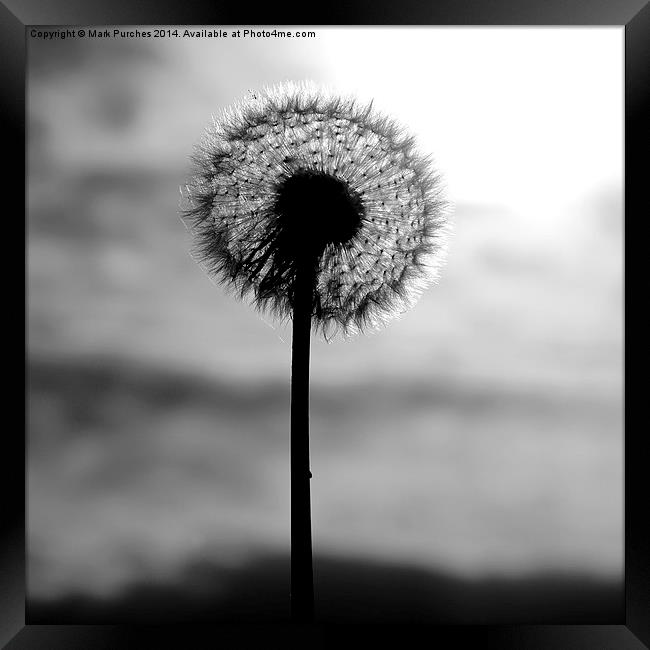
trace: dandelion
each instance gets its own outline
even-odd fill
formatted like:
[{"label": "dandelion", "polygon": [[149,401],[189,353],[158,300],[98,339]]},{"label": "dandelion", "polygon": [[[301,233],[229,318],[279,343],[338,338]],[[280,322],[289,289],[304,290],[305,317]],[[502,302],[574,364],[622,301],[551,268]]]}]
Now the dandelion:
[{"label": "dandelion", "polygon": [[410,307],[425,286],[434,279],[443,256],[446,231],[445,203],[441,196],[441,183],[427,159],[416,154],[413,138],[405,135],[397,124],[353,100],[327,96],[316,88],[290,84],[259,93],[229,110],[208,130],[195,155],[195,171],[186,191],[192,204],[184,216],[196,236],[196,256],[210,274],[234,288],[243,298],[250,297],[255,306],[281,317],[293,317],[299,269],[306,267],[315,276],[310,310],[313,324],[325,333],[340,331],[348,334],[376,327]]},{"label": "dandelion", "polygon": [[433,171],[430,159],[417,153],[414,140],[393,121],[351,98],[339,98],[310,85],[284,84],[255,94],[228,110],[208,129],[194,155],[194,171],[185,191],[189,205],[183,216],[194,236],[196,257],[207,272],[261,309],[293,322],[291,402],[292,508],[292,614],[297,621],[313,619],[308,417],[310,332],[312,328],[328,336],[339,331],[347,335],[380,326],[412,305],[425,287],[435,279],[445,251],[447,208],[439,176]]}]

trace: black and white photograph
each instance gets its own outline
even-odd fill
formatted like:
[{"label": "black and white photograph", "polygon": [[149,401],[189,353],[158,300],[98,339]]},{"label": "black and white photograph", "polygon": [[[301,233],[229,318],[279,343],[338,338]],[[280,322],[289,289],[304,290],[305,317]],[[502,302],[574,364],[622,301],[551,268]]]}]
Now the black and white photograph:
[{"label": "black and white photograph", "polygon": [[620,27],[256,27],[178,26],[28,27],[26,76],[28,409],[26,500],[27,621],[33,624],[299,622],[474,624],[605,624],[619,621],[624,608],[623,268],[624,32]]}]

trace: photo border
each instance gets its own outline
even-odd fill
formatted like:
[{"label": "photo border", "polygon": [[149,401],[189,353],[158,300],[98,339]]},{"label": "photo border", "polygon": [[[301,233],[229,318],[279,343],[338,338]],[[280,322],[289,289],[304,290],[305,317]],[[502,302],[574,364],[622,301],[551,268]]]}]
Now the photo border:
[{"label": "photo border", "polygon": [[[401,0],[397,3],[378,2],[312,7],[311,16],[283,4],[281,8],[267,6],[255,15],[257,26],[325,25],[590,26],[619,26],[625,29],[625,213],[626,223],[647,213],[648,200],[640,195],[646,181],[639,162],[643,155],[647,165],[647,127],[643,129],[648,110],[648,70],[650,66],[650,5],[644,0],[520,0],[516,3],[506,0],[444,0],[424,7],[415,0]],[[248,642],[268,644],[275,636],[289,634],[311,645],[327,640],[339,644],[370,640],[371,630],[365,629],[358,638],[359,626],[229,625],[211,626],[25,625],[26,568],[25,529],[25,460],[26,438],[14,432],[7,421],[4,428],[0,544],[0,646],[10,650],[45,648],[52,650],[183,647],[210,647],[217,641],[227,647],[244,647]],[[100,0],[4,0],[0,2],[0,114],[3,130],[4,178],[5,224],[13,213],[26,214],[26,195],[16,189],[26,186],[26,98],[26,46],[28,26],[121,25],[251,25],[249,8],[222,7],[204,0],[195,3],[148,0],[118,5]],[[625,618],[617,625],[540,625],[379,627],[382,641],[403,643],[424,633],[428,643],[471,644],[484,648],[540,650],[544,648],[570,648],[632,650],[650,647],[650,570],[645,466],[649,448],[645,430],[625,426]],[[628,397],[628,341],[633,325],[625,318],[625,422],[630,421],[631,401]],[[631,238],[625,227],[625,276],[639,264],[639,257],[629,258]],[[24,307],[25,383],[27,387],[27,274],[24,259],[25,302]],[[625,281],[624,306],[632,303],[632,288]],[[15,272],[8,266],[4,277],[13,279]],[[25,422],[29,418],[25,392]],[[13,404],[10,388],[5,401]]]}]

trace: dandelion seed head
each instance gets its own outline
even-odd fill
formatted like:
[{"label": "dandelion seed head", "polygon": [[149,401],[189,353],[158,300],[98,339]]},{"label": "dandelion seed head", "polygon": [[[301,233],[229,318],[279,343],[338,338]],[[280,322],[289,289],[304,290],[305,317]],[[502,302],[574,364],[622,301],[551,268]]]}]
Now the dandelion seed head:
[{"label": "dandelion seed head", "polygon": [[315,269],[312,314],[313,325],[327,336],[338,331],[348,334],[380,326],[410,307],[426,286],[436,279],[446,251],[448,203],[444,200],[442,183],[429,158],[418,154],[413,138],[392,120],[375,112],[371,104],[361,105],[353,98],[341,98],[312,85],[287,83],[250,95],[247,99],[225,110],[205,133],[193,156],[194,168],[185,193],[188,206],[182,216],[194,236],[196,257],[206,271],[260,308],[282,318],[292,317],[296,275],[309,264]]}]

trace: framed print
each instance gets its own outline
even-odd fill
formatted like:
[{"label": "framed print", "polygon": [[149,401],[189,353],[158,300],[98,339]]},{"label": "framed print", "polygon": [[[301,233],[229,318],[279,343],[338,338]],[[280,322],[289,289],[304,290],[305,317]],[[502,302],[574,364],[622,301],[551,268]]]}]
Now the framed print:
[{"label": "framed print", "polygon": [[378,6],[369,13],[338,9],[335,25],[307,16],[260,16],[255,26],[237,11],[163,4],[150,12],[144,7],[4,2],[2,10],[3,108],[11,154],[7,187],[26,186],[8,194],[25,213],[26,436],[8,435],[1,563],[3,604],[0,642],[8,648],[205,647],[216,640],[247,646],[284,638],[357,643],[376,634],[401,642],[424,633],[435,643],[470,642],[493,648],[641,648],[650,646],[643,468],[648,442],[631,419],[627,385],[630,225],[641,203],[638,164],[647,105],[648,7],[633,1],[606,8],[597,3],[550,4],[442,6],[425,10]]}]

